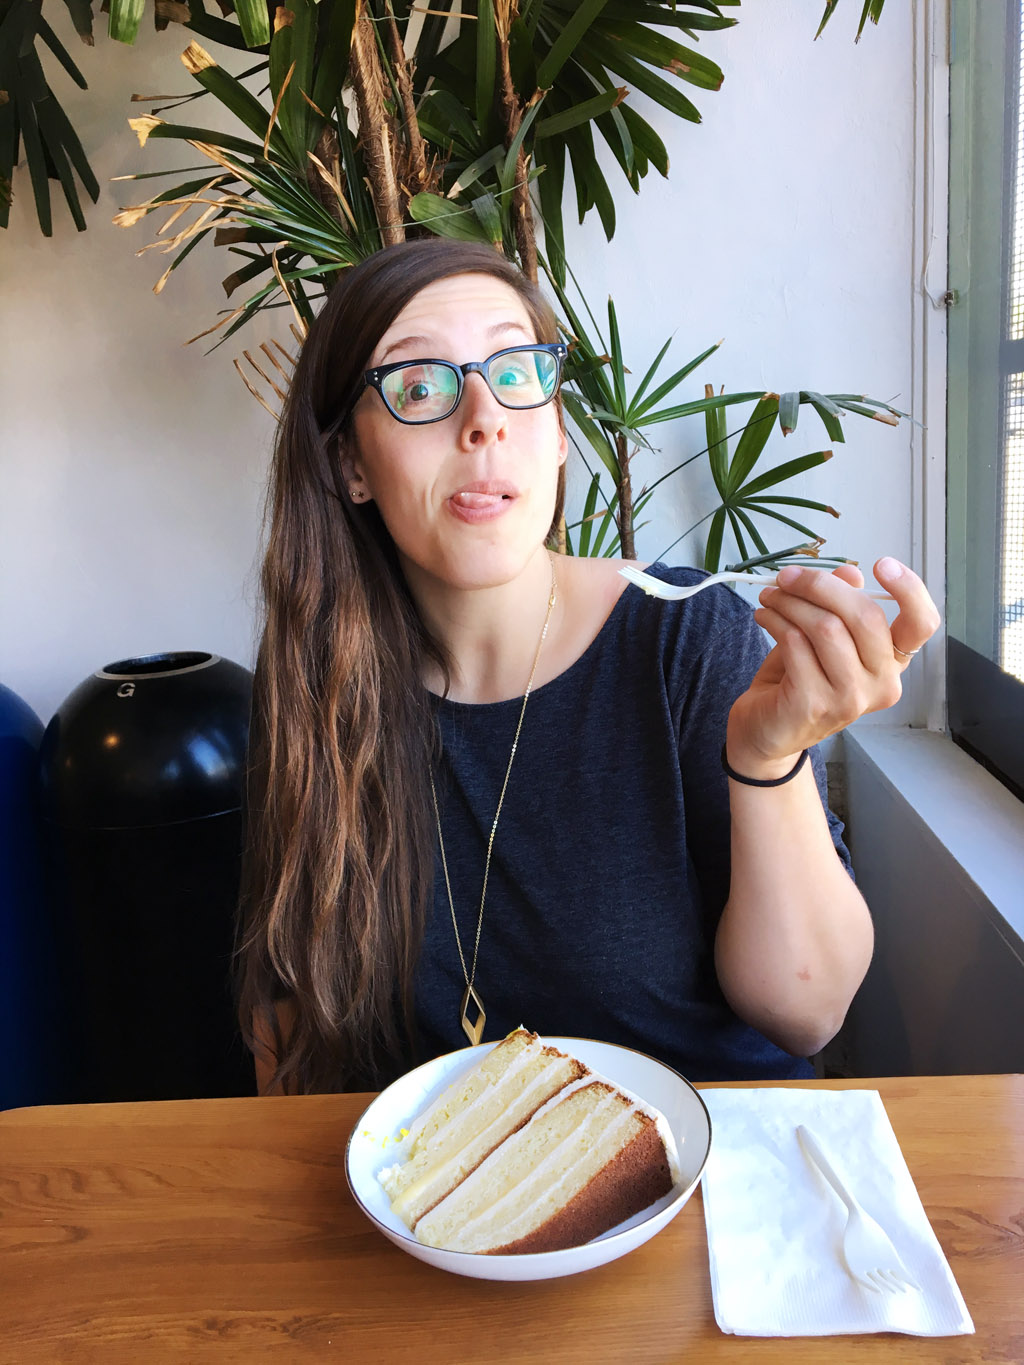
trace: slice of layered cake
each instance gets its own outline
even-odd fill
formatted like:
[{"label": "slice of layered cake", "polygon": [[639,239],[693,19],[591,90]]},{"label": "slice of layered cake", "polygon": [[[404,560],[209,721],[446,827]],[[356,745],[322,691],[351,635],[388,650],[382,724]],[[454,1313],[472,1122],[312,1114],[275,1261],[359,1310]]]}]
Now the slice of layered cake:
[{"label": "slice of layered cake", "polygon": [[516,1030],[459,1079],[415,1121],[402,1149],[404,1160],[379,1174],[395,1211],[423,1244],[453,1250],[490,1254],[548,1251],[583,1244],[647,1207],[671,1190],[678,1177],[675,1148],[666,1120],[659,1113],[525,1030]]},{"label": "slice of layered cake", "polygon": [[583,1064],[547,1046],[534,1034],[518,1029],[487,1053],[481,1061],[441,1094],[440,1098],[413,1122],[400,1150],[404,1161],[381,1171],[378,1177],[389,1197],[392,1209],[411,1229],[512,1133],[523,1126],[547,1100],[587,1072]]}]

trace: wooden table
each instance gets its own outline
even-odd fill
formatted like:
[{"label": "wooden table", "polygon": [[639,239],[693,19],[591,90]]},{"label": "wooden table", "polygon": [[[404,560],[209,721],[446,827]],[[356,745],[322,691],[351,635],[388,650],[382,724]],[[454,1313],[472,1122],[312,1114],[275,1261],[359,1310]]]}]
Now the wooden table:
[{"label": "wooden table", "polygon": [[390,1245],[357,1210],[347,1189],[342,1162],[346,1138],[369,1096],[348,1095],[34,1108],[0,1113],[0,1361],[7,1365],[31,1362],[257,1362],[262,1360],[465,1365],[504,1362],[753,1362],[826,1365],[842,1362],[1024,1362],[1024,1076],[981,1076],[810,1083],[879,1089],[922,1199],[976,1324],[976,1336],[923,1340],[898,1335],[776,1340],[724,1336],[713,1319],[703,1213],[699,1191],[661,1235],[615,1263],[566,1279],[519,1285],[468,1279],[430,1268]]}]

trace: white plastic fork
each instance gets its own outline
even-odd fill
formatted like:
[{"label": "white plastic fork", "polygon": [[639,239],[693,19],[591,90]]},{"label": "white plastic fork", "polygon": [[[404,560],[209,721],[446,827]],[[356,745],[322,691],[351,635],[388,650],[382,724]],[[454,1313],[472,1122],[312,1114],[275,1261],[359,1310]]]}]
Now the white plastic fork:
[{"label": "white plastic fork", "polygon": [[886,1232],[859,1204],[840,1179],[811,1132],[803,1124],[796,1129],[797,1140],[806,1159],[823,1177],[845,1205],[848,1215],[842,1243],[842,1258],[848,1273],[858,1283],[874,1292],[905,1293],[908,1288],[920,1290],[920,1286],[907,1269]]},{"label": "white plastic fork", "polygon": [[[672,601],[684,600],[710,587],[720,583],[745,582],[757,583],[763,587],[775,586],[777,581],[775,576],[726,571],[714,574],[694,585],[686,586],[672,585],[630,565],[624,565],[618,570],[621,575],[650,595]],[[880,591],[865,590],[865,595],[879,600],[892,601],[891,595]]]}]

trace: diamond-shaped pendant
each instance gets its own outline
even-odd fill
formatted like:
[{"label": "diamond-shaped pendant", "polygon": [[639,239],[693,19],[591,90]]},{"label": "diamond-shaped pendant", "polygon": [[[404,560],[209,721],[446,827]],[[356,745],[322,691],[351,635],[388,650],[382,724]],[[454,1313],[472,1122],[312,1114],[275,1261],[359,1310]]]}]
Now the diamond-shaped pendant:
[{"label": "diamond-shaped pendant", "polygon": [[[462,998],[461,1017],[461,1025],[472,1046],[478,1045],[481,1041],[486,1019],[483,1004],[478,994],[470,984],[466,989]],[[469,1017],[469,1009],[471,1000],[479,1012],[478,1017],[475,1023],[471,1023]]]}]

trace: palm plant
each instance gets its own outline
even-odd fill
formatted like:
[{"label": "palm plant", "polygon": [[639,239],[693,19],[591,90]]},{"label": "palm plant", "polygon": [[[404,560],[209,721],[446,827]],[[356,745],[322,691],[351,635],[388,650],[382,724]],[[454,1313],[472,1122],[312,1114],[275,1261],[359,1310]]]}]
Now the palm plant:
[{"label": "palm plant", "polygon": [[[568,323],[563,329],[570,346],[563,400],[568,412],[612,479],[613,495],[607,503],[617,526],[616,544],[625,558],[635,558],[635,517],[639,509],[634,503],[631,472],[632,461],[640,449],[653,449],[644,432],[645,428],[700,411],[709,406],[722,407],[758,398],[758,393],[741,393],[659,408],[659,402],[677,389],[684,379],[717,349],[717,343],[650,389],[672,339],[667,341],[630,397],[613,299],[608,302],[609,344],[605,342],[584,298],[583,303],[597,338],[592,339],[563,287],[548,274]],[[653,490],[644,490],[637,499],[646,502]],[[592,483],[591,494],[596,499],[600,483]],[[600,552],[601,538],[595,541],[595,553]],[[593,506],[584,515],[589,518],[594,514]]]},{"label": "palm plant", "polygon": [[[699,123],[700,113],[684,90],[717,91],[723,72],[690,44],[737,21],[722,12],[740,0],[463,0],[449,10],[404,0],[297,0],[272,10],[267,0],[234,0],[234,22],[207,11],[203,0],[156,0],[156,25],[177,22],[207,41],[252,51],[257,60],[236,78],[194,40],[181,57],[201,96],[212,96],[242,127],[230,134],[161,118],[164,109],[130,121],[142,145],[165,138],[188,142],[212,166],[116,216],[124,227],[162,209],[169,213],[150,247],[174,257],[155,286],[157,293],[202,240],[227,249],[234,266],[223,282],[228,297],[245,285],[249,295],[200,336],[220,329],[225,340],[263,309],[289,307],[299,338],[340,272],[386,244],[424,231],[494,243],[536,279],[539,265],[532,184],[544,230],[547,272],[575,342],[566,403],[612,479],[613,545],[634,557],[634,518],[654,486],[634,500],[630,465],[650,426],[701,411],[707,414],[712,467],[723,501],[713,520],[709,547],[720,544],[726,520],[738,538],[745,529],[756,547],[751,513],[786,519],[764,489],[732,477],[764,448],[746,431],[719,484],[722,440],[710,436],[729,405],[765,399],[759,394],[714,395],[667,407],[657,407],[715,347],[655,384],[668,342],[635,392],[628,397],[614,308],[609,306],[610,355],[593,347],[567,298],[562,199],[568,169],[580,220],[595,209],[610,240],[615,230],[614,195],[595,155],[595,132],[604,139],[634,193],[652,166],[668,175],[665,143],[629,100],[634,88],[683,120]],[[58,177],[77,225],[84,227],[73,171],[94,199],[98,190],[82,148],[44,79],[34,44],[41,39],[80,85],[85,81],[40,14],[42,0],[0,0],[0,224],[6,227],[10,176],[23,141],[41,228],[51,231],[48,179]],[[110,0],[110,35],[133,42],[145,8],[144,0]],[[288,351],[265,349],[277,378],[245,351],[256,373],[280,394],[287,380]],[[92,41],[92,0],[64,0],[83,39]],[[580,530],[579,547],[600,549],[608,537],[586,520]],[[866,0],[860,21],[877,20],[885,0]],[[589,519],[602,492],[599,478],[588,494]],[[819,34],[838,1],[827,0]]]},{"label": "palm plant", "polygon": [[[478,114],[486,103],[489,132],[497,125],[488,79],[499,78],[506,144],[510,141],[535,88],[549,88],[547,119],[561,120],[535,132],[550,173],[543,189],[544,213],[556,235],[560,221],[560,192],[567,150],[582,214],[596,206],[609,233],[614,227],[614,199],[594,160],[591,121],[606,140],[634,190],[651,165],[667,175],[668,155],[660,138],[628,102],[621,107],[617,77],[687,120],[700,121],[696,107],[660,71],[701,88],[718,89],[722,74],[714,64],[656,31],[667,26],[691,37],[734,24],[721,10],[741,0],[490,0],[466,0],[459,6],[458,39],[450,50],[441,47],[447,19],[440,3],[432,9],[402,0],[317,0],[317,59],[332,69],[334,45],[348,47],[358,13],[386,28],[392,52],[396,33],[407,41],[414,11],[421,11],[416,52],[420,92],[429,86],[436,97],[434,112],[450,125],[441,141],[455,151],[456,107]],[[59,180],[76,227],[85,229],[79,184],[95,202],[99,190],[87,156],[42,68],[38,49],[47,47],[75,84],[87,89],[86,79],[41,12],[43,0],[0,0],[0,227],[8,227],[14,168],[24,150],[41,231],[52,235],[49,181]],[[229,48],[254,50],[261,59],[247,74],[265,71],[272,34],[293,10],[261,0],[219,0],[214,14],[203,0],[154,0],[152,15],[157,30],[180,24],[199,38]],[[146,9],[145,0],[109,0],[109,35],[118,41],[134,43]],[[63,0],[79,38],[88,46],[94,45],[93,0]],[[868,19],[878,22],[885,0],[863,0],[858,40]],[[395,79],[395,93],[407,106],[413,82]],[[826,0],[816,38],[830,19],[839,0]],[[556,243],[549,239],[549,253],[558,271]],[[356,61],[357,68],[373,61],[369,50]],[[520,198],[521,212],[529,218],[525,195]]]},{"label": "palm plant", "polygon": [[[703,565],[712,573],[720,569],[725,533],[730,530],[739,558],[728,566],[743,569],[762,565],[778,568],[795,553],[812,553],[816,556],[825,539],[809,526],[793,518],[792,509],[812,510],[836,518],[840,515],[832,506],[797,495],[778,492],[780,486],[831,459],[834,451],[825,449],[798,456],[759,472],[755,472],[777,423],[785,437],[795,430],[802,405],[813,408],[834,444],[846,442],[840,418],[844,412],[863,416],[895,426],[905,414],[883,402],[860,395],[792,391],[782,394],[764,393],[740,430],[731,456],[724,407],[709,402],[705,410],[708,460],[720,503],[700,521],[710,520]],[[781,551],[770,551],[761,530],[767,519],[808,536],[810,541]],[[710,385],[704,390],[708,399],[713,393]]]},{"label": "palm plant", "polygon": [[[78,87],[87,88],[85,78],[41,12],[41,0],[0,0],[0,227],[7,227],[13,192],[11,179],[23,145],[40,227],[45,236],[53,234],[49,181],[58,178],[77,229],[86,228],[75,174],[94,203],[100,190],[80,141],[49,84],[37,51],[37,44],[47,47]],[[86,43],[92,44],[92,12],[89,0],[65,0],[78,33]]]},{"label": "palm plant", "polygon": [[[812,452],[757,471],[776,424],[784,437],[795,432],[803,405],[815,411],[833,444],[846,441],[841,420],[844,412],[896,425],[905,414],[886,403],[860,395],[793,391],[781,395],[759,391],[718,392],[706,383],[703,397],[664,405],[694,371],[714,354],[722,343],[716,342],[666,378],[656,378],[673,339],[668,338],[631,395],[614,302],[609,298],[607,342],[576,280],[582,313],[549,272],[549,279],[568,322],[562,329],[570,347],[562,401],[602,468],[592,469],[582,448],[577,447],[591,477],[581,520],[567,528],[569,549],[573,550],[572,531],[578,532],[577,553],[635,556],[635,521],[660,485],[697,460],[707,456],[719,502],[678,538],[669,549],[710,521],[703,566],[713,573],[720,568],[725,534],[730,531],[741,565],[778,565],[796,552],[817,554],[823,539],[814,529],[794,519],[793,508],[839,516],[832,506],[780,490],[780,486],[833,458],[831,449]],[[634,503],[630,464],[641,451],[656,453],[648,434],[650,427],[702,413],[708,444],[642,488]],[[761,531],[766,520],[808,536],[810,541],[771,552]],[[727,431],[729,408],[753,403],[753,410],[735,432]],[[611,476],[612,493],[604,491],[603,475]],[[734,452],[729,454],[729,439],[739,435]]]}]

